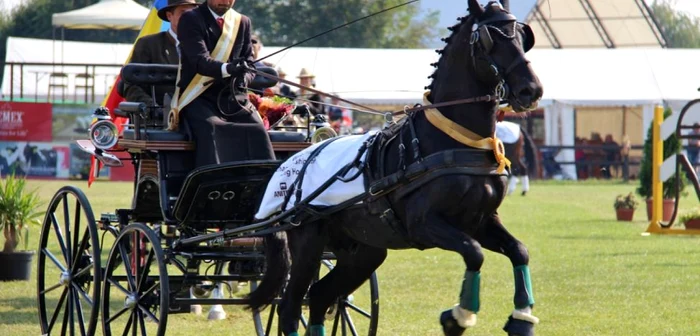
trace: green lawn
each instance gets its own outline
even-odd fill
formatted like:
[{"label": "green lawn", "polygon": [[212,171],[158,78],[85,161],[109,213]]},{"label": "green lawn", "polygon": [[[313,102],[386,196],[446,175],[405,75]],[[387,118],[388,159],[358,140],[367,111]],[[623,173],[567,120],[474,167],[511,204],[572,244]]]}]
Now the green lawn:
[{"label": "green lawn", "polygon": [[[533,313],[542,320],[536,330],[538,335],[700,335],[700,324],[688,313],[700,304],[700,262],[696,258],[700,251],[700,238],[677,236],[641,236],[647,225],[644,204],[636,211],[634,223],[617,222],[612,204],[616,195],[633,191],[636,185],[609,182],[576,184],[547,182],[534,184],[528,197],[513,196],[506,199],[500,213],[510,231],[529,247],[536,307]],[[439,313],[457,303],[464,266],[459,255],[435,250],[425,251],[394,251],[378,271],[381,307],[379,335],[440,335]],[[513,289],[512,269],[507,258],[488,251],[482,272],[482,308],[477,325],[467,335],[503,335],[501,329],[511,310]],[[0,331],[5,335],[40,335],[36,304],[36,267],[29,282],[0,283]],[[229,305],[227,320],[208,322],[205,316],[172,315],[168,322],[168,335],[253,335],[250,313]],[[89,190],[84,182],[74,182],[88,194],[96,215],[130,205],[131,185],[127,183],[98,182]],[[39,187],[47,201],[64,182],[33,181],[32,186]],[[681,207],[686,209],[696,205],[695,195],[682,200]],[[32,247],[37,245],[38,228],[31,238]]]}]

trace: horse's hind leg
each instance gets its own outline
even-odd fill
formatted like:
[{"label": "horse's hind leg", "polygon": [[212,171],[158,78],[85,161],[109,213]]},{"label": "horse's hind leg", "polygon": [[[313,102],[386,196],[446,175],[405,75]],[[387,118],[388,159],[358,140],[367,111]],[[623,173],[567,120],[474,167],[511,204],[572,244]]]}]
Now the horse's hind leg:
[{"label": "horse's hind leg", "polygon": [[325,236],[321,234],[322,227],[317,223],[304,224],[287,232],[291,255],[292,265],[290,272],[290,277],[280,303],[278,312],[280,319],[279,326],[284,335],[291,336],[299,336],[297,331],[302,308],[303,300],[315,275],[318,271],[321,262],[321,258],[326,241]]},{"label": "horse's hind leg", "polygon": [[441,217],[431,214],[426,214],[424,223],[409,226],[409,234],[412,240],[422,243],[427,246],[434,246],[446,250],[457,252],[462,256],[467,266],[461,288],[459,304],[441,314],[440,319],[444,334],[448,336],[458,336],[463,334],[466,329],[476,324],[476,315],[479,311],[480,273],[484,258],[480,244],[473,238],[446,222]]},{"label": "horse's hind leg", "polygon": [[515,308],[504,328],[509,335],[529,336],[534,334],[534,325],[538,323],[539,319],[532,314],[532,308],[535,304],[532,288],[529,269],[528,265],[529,261],[529,255],[525,245],[512,236],[503,225],[497,215],[493,215],[489,222],[479,231],[475,237],[481,243],[483,247],[495,252],[500,253],[508,257],[513,265],[515,286],[514,301]]},{"label": "horse's hind leg", "polygon": [[309,291],[310,309],[310,327],[311,335],[315,336],[314,332],[318,332],[318,335],[323,335],[324,323],[326,313],[331,305],[336,302],[339,297],[343,297],[352,293],[359,288],[384,261],[387,255],[387,250],[360,244],[352,251],[342,250],[333,250],[337,259],[336,264],[332,270],[317,282],[313,284]]}]

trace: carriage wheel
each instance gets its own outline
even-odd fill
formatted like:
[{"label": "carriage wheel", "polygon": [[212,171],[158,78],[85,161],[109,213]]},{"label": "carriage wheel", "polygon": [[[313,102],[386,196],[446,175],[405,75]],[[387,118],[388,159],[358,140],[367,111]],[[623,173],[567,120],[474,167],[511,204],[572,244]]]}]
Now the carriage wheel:
[{"label": "carriage wheel", "polygon": [[[379,290],[376,272],[371,275],[369,281],[352,294],[347,297],[341,298],[331,307],[327,313],[325,326],[328,333],[333,336],[338,335],[361,335],[376,336],[378,326],[379,304]],[[278,304],[272,304],[270,306],[267,318],[267,322],[263,324],[261,312],[253,311],[254,325],[258,336],[273,336],[272,329],[273,322],[277,319],[276,309]],[[332,270],[334,266],[330,260],[322,260],[322,263],[328,271]],[[307,328],[307,320],[302,312],[301,321],[301,327]],[[255,290],[257,286],[257,282],[253,281],[251,284],[251,290]]]},{"label": "carriage wheel", "polygon": [[113,332],[118,335],[127,334],[131,329],[131,334],[144,336],[148,333],[154,333],[158,336],[165,335],[169,302],[169,285],[167,271],[163,252],[158,235],[151,228],[139,223],[128,225],[117,238],[110,252],[106,267],[102,296],[102,323],[104,335],[109,336]]},{"label": "carriage wheel", "polygon": [[100,249],[96,224],[90,204],[81,190],[70,185],[60,189],[53,197],[47,210],[41,231],[38,253],[37,274],[37,294],[40,323],[42,334],[81,335],[93,335],[97,324],[101,282],[101,270]]}]

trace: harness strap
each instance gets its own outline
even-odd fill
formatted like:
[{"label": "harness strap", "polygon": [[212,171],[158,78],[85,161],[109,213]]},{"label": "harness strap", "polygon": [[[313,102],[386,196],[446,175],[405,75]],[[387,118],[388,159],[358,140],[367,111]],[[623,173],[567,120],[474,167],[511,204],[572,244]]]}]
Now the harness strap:
[{"label": "harness strap", "polygon": [[[405,171],[399,171],[378,180],[371,184],[368,192],[372,198],[376,198],[398,187],[399,183],[406,180],[411,181],[423,174],[434,169],[453,167],[457,166],[462,167],[469,166],[471,173],[476,173],[480,175],[508,175],[508,172],[500,172],[492,151],[473,149],[455,149],[431,154],[422,161],[413,163],[407,167]],[[485,165],[484,162],[493,163]]]}]

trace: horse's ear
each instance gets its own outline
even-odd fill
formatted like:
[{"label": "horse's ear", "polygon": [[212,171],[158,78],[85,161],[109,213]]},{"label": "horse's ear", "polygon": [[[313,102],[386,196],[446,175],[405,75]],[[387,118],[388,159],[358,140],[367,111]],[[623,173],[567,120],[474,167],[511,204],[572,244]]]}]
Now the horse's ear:
[{"label": "horse's ear", "polygon": [[484,13],[484,11],[483,7],[479,4],[478,0],[468,0],[468,5],[469,13],[472,15],[477,17]]}]

